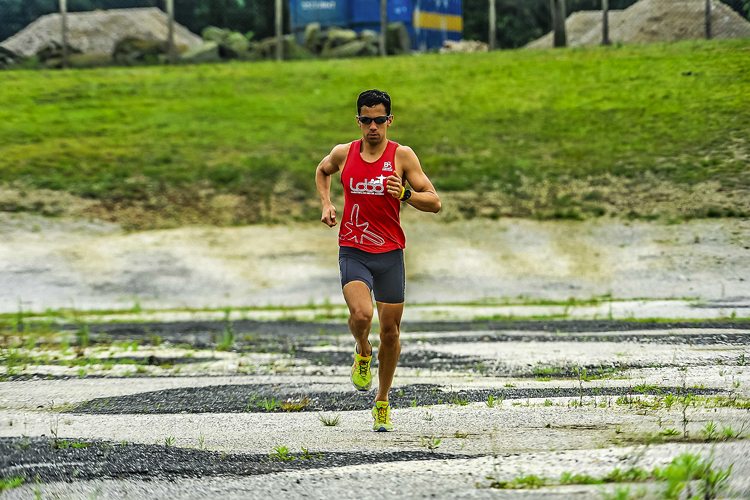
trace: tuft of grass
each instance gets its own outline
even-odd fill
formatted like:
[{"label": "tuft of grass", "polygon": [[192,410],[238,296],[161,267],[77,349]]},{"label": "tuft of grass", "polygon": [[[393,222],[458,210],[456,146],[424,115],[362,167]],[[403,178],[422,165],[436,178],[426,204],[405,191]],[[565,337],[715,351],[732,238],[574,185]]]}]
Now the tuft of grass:
[{"label": "tuft of grass", "polygon": [[[684,453],[674,458],[670,463],[661,468],[657,467],[649,471],[638,468],[622,470],[615,468],[604,476],[598,477],[583,473],[564,472],[557,481],[533,475],[521,475],[509,481],[501,481],[489,476],[489,488],[508,489],[527,489],[558,485],[624,483],[639,483],[656,480],[665,483],[662,497],[668,499],[691,498],[714,499],[720,497],[727,488],[732,465],[725,469],[714,469],[712,459],[704,459],[696,454]],[[619,493],[607,496],[607,498],[629,498],[629,492],[621,489]]]},{"label": "tuft of grass", "polygon": [[340,417],[338,414],[334,415],[329,415],[319,414],[319,419],[323,424],[325,426],[335,426],[339,425],[340,421]]},{"label": "tuft of grass", "polygon": [[442,439],[433,435],[429,436],[420,436],[420,442],[422,446],[426,448],[430,451],[434,451],[436,449],[441,445]]},{"label": "tuft of grass", "polygon": [[5,478],[0,478],[0,492],[11,489],[16,488],[20,486],[25,482],[25,478],[20,476],[15,476],[11,477]]},{"label": "tuft of grass", "polygon": [[264,409],[265,411],[270,412],[275,410],[280,407],[279,406],[279,402],[274,398],[269,399],[267,398],[263,398],[265,399],[261,402],[260,407]]},{"label": "tuft of grass", "polygon": [[270,455],[270,459],[277,461],[291,461],[295,458],[290,452],[289,448],[285,446],[281,445],[275,447]]},{"label": "tuft of grass", "polygon": [[176,440],[174,436],[169,436],[165,438],[164,443],[165,446],[168,447],[174,446]]},{"label": "tuft of grass", "polygon": [[547,479],[534,475],[521,475],[509,481],[502,481],[489,477],[487,478],[491,480],[489,486],[490,488],[499,489],[537,489],[546,485],[548,481]]},{"label": "tuft of grass", "polygon": [[306,396],[298,400],[294,400],[290,399],[285,401],[281,403],[280,407],[283,411],[288,412],[296,412],[304,410],[310,403],[311,399]]}]

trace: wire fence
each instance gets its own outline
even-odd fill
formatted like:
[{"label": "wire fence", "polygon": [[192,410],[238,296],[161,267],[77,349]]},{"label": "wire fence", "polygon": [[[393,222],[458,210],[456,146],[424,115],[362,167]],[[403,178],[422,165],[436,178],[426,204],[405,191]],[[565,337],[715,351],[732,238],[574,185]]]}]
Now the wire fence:
[{"label": "wire fence", "polygon": [[[306,3],[302,0],[226,0],[222,2],[203,0],[128,0],[126,9],[116,14],[103,10],[82,11],[75,0],[48,0],[38,18],[20,33],[0,43],[0,67],[15,54],[52,61],[46,66],[67,65],[71,53],[108,53],[115,63],[163,62],[176,60],[178,52],[185,53],[209,42],[218,44],[209,51],[198,52],[196,61],[222,59],[291,58],[304,53],[297,48],[306,44],[304,27],[295,26],[289,9],[302,4],[325,7],[353,0],[333,0]],[[370,10],[386,16],[367,28],[371,34],[387,24],[389,12],[398,11],[404,28],[396,34],[401,48],[394,53],[423,48],[413,38],[410,46],[408,36],[419,36],[419,22],[451,27],[452,32],[442,40],[460,38],[485,42],[471,45],[469,50],[489,50],[505,48],[540,48],[664,42],[692,39],[750,38],[750,0],[368,0],[380,8]],[[366,39],[358,32],[356,40],[347,35],[339,42],[359,50],[323,50],[324,39],[316,39],[312,55],[345,57],[384,54],[385,36]],[[133,44],[118,56],[118,45],[126,38],[161,41],[164,45],[156,47]],[[198,34],[211,23],[229,30],[204,39],[182,26],[180,20]],[[446,5],[446,12],[425,13],[425,8],[439,8]],[[211,16],[202,7],[219,5]],[[263,40],[252,39],[255,32],[267,35]],[[90,64],[92,59],[79,55],[78,60]],[[108,5],[118,5],[117,0],[110,0]],[[69,4],[75,9],[67,13]]]},{"label": "wire fence", "polygon": [[750,38],[750,24],[746,17],[726,3],[716,0],[645,0],[626,2],[599,0],[597,8],[578,8],[566,9],[565,0],[550,0],[550,31],[544,35],[529,41],[525,46],[536,48],[563,46],[588,46],[602,44],[620,44],[670,42],[689,39]]}]

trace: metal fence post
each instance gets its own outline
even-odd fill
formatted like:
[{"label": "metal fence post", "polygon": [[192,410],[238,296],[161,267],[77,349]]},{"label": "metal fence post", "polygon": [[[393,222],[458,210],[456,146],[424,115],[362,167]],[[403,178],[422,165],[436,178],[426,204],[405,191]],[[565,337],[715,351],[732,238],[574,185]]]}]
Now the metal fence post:
[{"label": "metal fence post", "polygon": [[706,39],[712,39],[712,20],[711,22],[712,9],[711,0],[705,0],[705,35]]},{"label": "metal fence post", "polygon": [[550,0],[552,19],[554,34],[554,47],[566,47],[566,28],[565,30],[566,13],[565,0]]},{"label": "metal fence post", "polygon": [[62,67],[67,68],[69,64],[68,43],[68,36],[67,13],[67,0],[60,0],[59,5],[61,17],[61,24],[62,46]]},{"label": "metal fence post", "polygon": [[168,59],[171,64],[174,64],[176,61],[176,54],[174,40],[174,0],[166,0],[167,5],[168,25],[168,35],[167,39],[168,51]]},{"label": "metal fence post", "polygon": [[380,28],[379,47],[381,56],[386,56],[386,42],[387,20],[387,0],[380,0]]},{"label": "metal fence post", "polygon": [[283,61],[283,36],[282,23],[283,15],[282,4],[282,0],[276,0],[275,5],[275,23],[276,45],[276,61]]},{"label": "metal fence post", "polygon": [[610,45],[609,32],[608,14],[609,10],[609,0],[602,0],[602,16],[603,14],[602,23],[602,45]]},{"label": "metal fence post", "polygon": [[494,50],[496,45],[496,0],[489,0],[489,32],[488,36],[489,40],[489,50]]}]

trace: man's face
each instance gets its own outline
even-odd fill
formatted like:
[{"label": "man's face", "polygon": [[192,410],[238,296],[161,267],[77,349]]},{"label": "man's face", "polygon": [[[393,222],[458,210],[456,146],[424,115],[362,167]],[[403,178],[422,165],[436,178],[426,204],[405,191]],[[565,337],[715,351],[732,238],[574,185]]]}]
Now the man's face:
[{"label": "man's face", "polygon": [[358,123],[362,132],[363,137],[369,144],[374,145],[380,144],[386,137],[386,132],[392,121],[392,116],[389,116],[387,120],[381,124],[376,123],[375,118],[387,116],[384,104],[378,104],[372,107],[361,106],[359,117],[362,118],[369,118],[374,119],[368,124],[364,124],[358,117]]}]

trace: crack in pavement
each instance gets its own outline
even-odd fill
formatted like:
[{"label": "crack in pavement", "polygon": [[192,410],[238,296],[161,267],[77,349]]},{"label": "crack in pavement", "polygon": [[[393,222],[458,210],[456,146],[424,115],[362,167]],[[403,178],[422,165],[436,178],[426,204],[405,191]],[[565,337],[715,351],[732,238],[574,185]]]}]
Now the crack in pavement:
[{"label": "crack in pavement", "polygon": [[[201,387],[189,387],[146,392],[122,396],[98,398],[81,403],[70,409],[68,413],[103,414],[148,414],[284,412],[282,405],[287,400],[298,411],[310,412],[323,411],[349,411],[370,409],[376,393],[374,389],[368,392],[337,392],[305,391],[303,385],[257,384],[221,385]],[[651,387],[638,390],[623,387],[577,388],[508,388],[447,391],[437,384],[414,384],[393,388],[389,399],[393,408],[442,404],[463,404],[487,401],[489,396],[510,400],[559,397],[570,397],[658,395],[674,394],[711,395],[726,392],[719,389],[670,387]]]}]

